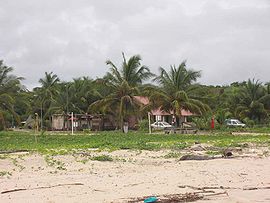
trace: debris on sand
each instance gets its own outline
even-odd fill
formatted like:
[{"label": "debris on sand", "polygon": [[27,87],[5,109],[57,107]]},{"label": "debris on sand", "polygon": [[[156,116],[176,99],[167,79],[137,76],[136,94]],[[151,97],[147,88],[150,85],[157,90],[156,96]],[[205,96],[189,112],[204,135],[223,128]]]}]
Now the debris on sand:
[{"label": "debris on sand", "polygon": [[204,155],[200,155],[188,154],[190,155],[185,155],[180,158],[180,161],[189,160],[210,160],[215,158],[215,157]]},{"label": "debris on sand", "polygon": [[[163,203],[172,203],[189,202],[193,202],[198,200],[203,199],[204,196],[200,194],[194,193],[186,193],[184,194],[175,194],[163,195],[158,197],[158,201],[156,202]],[[128,203],[138,203],[143,202],[146,197],[142,197],[140,198],[136,198],[132,200],[129,200]]]},{"label": "debris on sand", "polygon": [[224,157],[229,157],[233,156],[233,154],[231,150],[227,149],[226,150],[225,149],[223,153]]},{"label": "debris on sand", "polygon": [[197,144],[192,146],[191,145],[190,150],[195,151],[205,151],[206,150],[205,147],[199,144]]}]

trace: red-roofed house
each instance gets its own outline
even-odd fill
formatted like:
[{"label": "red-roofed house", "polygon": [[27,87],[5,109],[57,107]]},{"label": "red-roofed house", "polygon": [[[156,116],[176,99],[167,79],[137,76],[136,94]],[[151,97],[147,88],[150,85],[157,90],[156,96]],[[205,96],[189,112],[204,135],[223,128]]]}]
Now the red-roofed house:
[{"label": "red-roofed house", "polygon": [[[157,121],[165,121],[169,123],[172,123],[173,112],[166,112],[162,110],[160,109],[162,108],[158,108],[158,109],[151,110],[151,115],[154,116],[154,120]],[[187,122],[187,118],[190,116],[194,116],[194,114],[189,111],[183,109],[181,110],[181,114],[180,118],[178,115],[177,122],[179,124],[185,122]],[[135,96],[136,99],[144,105],[150,104],[149,103],[149,99],[147,97],[139,96]]]}]

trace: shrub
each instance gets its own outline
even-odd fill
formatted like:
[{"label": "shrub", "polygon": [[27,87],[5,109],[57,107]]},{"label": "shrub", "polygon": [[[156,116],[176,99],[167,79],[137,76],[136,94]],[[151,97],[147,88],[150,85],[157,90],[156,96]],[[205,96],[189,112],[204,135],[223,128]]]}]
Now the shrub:
[{"label": "shrub", "polygon": [[140,121],[139,122],[139,131],[144,132],[148,132],[149,127],[148,120],[142,120]]},{"label": "shrub", "polygon": [[113,158],[108,155],[102,155],[98,156],[95,156],[91,158],[92,160],[101,161],[113,161]]},{"label": "shrub", "polygon": [[247,117],[244,119],[243,120],[244,122],[247,126],[252,127],[255,125],[255,121],[250,119]]},{"label": "shrub", "polygon": [[83,129],[83,133],[88,134],[92,133],[91,132],[91,130],[89,129]]},{"label": "shrub", "polygon": [[194,118],[193,121],[200,130],[209,130],[211,125],[211,117],[210,119],[206,117],[196,117],[198,118]]}]

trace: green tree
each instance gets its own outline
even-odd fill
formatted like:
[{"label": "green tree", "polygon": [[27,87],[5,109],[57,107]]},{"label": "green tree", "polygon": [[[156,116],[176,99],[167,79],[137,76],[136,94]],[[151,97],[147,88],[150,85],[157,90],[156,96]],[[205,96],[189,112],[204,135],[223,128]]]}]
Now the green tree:
[{"label": "green tree", "polygon": [[34,94],[35,98],[34,101],[36,105],[36,109],[39,109],[41,120],[41,128],[43,128],[43,121],[47,119],[48,121],[49,117],[49,110],[51,107],[51,106],[58,96],[59,94],[58,84],[60,80],[57,75],[52,72],[49,73],[45,72],[45,77],[40,79],[39,82],[41,85],[41,87],[34,88]]},{"label": "green tree", "polygon": [[97,89],[97,86],[95,82],[87,77],[82,77],[84,78],[79,78],[73,79],[73,81],[72,82],[68,82],[62,83],[58,85],[59,93],[59,94],[54,103],[50,109],[51,112],[60,113],[66,112],[67,113],[71,112],[78,113],[82,114],[87,113],[89,105],[95,101],[101,98],[101,97]]},{"label": "green tree", "polygon": [[267,93],[267,92],[260,81],[258,80],[253,79],[253,80],[249,79],[245,85],[243,87],[240,92],[239,97],[240,102],[237,106],[236,111],[237,115],[242,119],[244,119],[248,118],[253,120],[257,122],[260,122],[268,117],[267,112],[266,105],[270,98],[270,94]]},{"label": "green tree", "polygon": [[115,64],[109,60],[105,63],[110,66],[110,70],[103,79],[99,79],[99,83],[101,83],[109,91],[108,95],[104,95],[102,98],[90,105],[89,110],[101,109],[103,113],[107,113],[115,115],[118,119],[119,127],[122,128],[124,120],[127,120],[130,115],[137,115],[139,112],[140,104],[134,96],[139,95],[141,90],[143,82],[153,76],[148,67],[141,65],[141,56],[137,55],[130,57],[127,61],[124,54],[123,54],[123,61],[121,67],[117,68]]},{"label": "green tree", "polygon": [[11,116],[18,122],[16,123],[20,123],[20,119],[18,115],[14,110],[15,98],[19,92],[22,88],[21,81],[23,78],[11,74],[14,68],[4,65],[3,61],[0,61],[0,125],[3,130],[6,126],[5,117],[12,115]]},{"label": "green tree", "polygon": [[149,105],[153,108],[153,106],[158,107],[168,112],[173,112],[174,115],[181,116],[181,109],[188,110],[196,114],[201,115],[210,108],[196,97],[195,93],[199,86],[195,84],[196,80],[201,76],[200,71],[187,70],[186,66],[186,62],[184,61],[177,67],[172,65],[168,73],[164,68],[160,67],[160,75],[153,80],[159,83],[160,88],[156,88],[150,95],[150,101],[151,101]]},{"label": "green tree", "polygon": [[140,55],[135,55],[129,58],[128,62],[125,57],[124,53],[122,53],[123,59],[123,60],[122,64],[120,68],[115,67],[117,66],[111,61],[107,59],[106,64],[110,66],[110,70],[104,78],[109,84],[110,82],[110,86],[118,86],[125,82],[130,86],[133,87],[137,87],[143,83],[146,80],[154,76],[150,71],[148,67],[141,65],[141,59]]}]

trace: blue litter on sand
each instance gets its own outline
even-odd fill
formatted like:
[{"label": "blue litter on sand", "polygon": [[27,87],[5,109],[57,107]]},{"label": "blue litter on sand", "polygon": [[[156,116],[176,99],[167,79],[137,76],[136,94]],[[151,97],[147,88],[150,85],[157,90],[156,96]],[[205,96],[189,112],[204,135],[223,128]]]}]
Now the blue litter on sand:
[{"label": "blue litter on sand", "polygon": [[144,203],[153,203],[157,201],[159,199],[156,197],[150,197],[146,199],[145,198]]}]

